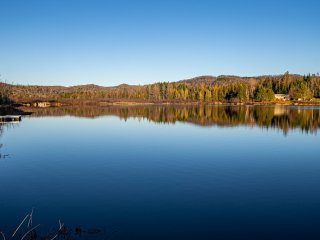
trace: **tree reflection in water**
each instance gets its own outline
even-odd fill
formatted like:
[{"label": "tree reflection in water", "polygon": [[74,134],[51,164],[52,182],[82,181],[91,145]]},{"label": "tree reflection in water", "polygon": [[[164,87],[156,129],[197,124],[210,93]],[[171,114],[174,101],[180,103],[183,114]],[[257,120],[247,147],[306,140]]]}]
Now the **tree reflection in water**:
[{"label": "tree reflection in water", "polygon": [[282,130],[285,135],[292,129],[299,129],[306,133],[311,133],[315,134],[320,126],[320,109],[316,107],[271,106],[229,106],[197,105],[188,106],[184,105],[155,105],[151,106],[106,106],[102,107],[96,106],[72,107],[35,108],[23,108],[22,110],[33,113],[30,117],[45,116],[65,116],[67,115],[80,117],[93,118],[103,116],[115,116],[125,120],[129,118],[142,118],[157,123],[168,123],[185,122],[194,124],[200,126],[216,126],[223,127],[244,126],[259,127],[268,129],[270,128]]}]

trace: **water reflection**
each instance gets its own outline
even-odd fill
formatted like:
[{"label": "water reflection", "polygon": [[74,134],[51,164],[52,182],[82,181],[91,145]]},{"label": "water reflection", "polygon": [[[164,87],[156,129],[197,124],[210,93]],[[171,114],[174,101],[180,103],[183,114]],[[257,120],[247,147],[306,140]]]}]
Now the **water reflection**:
[{"label": "water reflection", "polygon": [[65,115],[80,117],[93,118],[101,116],[116,116],[121,119],[136,118],[146,119],[156,123],[169,123],[182,122],[191,123],[200,126],[209,126],[230,127],[243,125],[246,126],[258,126],[262,128],[270,128],[282,130],[285,135],[291,130],[298,129],[306,133],[311,133],[315,134],[320,126],[320,109],[316,107],[271,106],[216,106],[208,105],[186,106],[171,106],[115,106],[99,107],[95,106],[77,107],[39,108],[25,108],[21,110],[29,112],[33,112],[32,117],[49,116],[67,116]]},{"label": "water reflection", "polygon": [[[107,107],[25,108],[24,112],[34,112],[29,116],[24,116],[20,124],[4,124],[5,135],[0,140],[4,145],[0,150],[3,154],[10,153],[10,160],[0,161],[0,195],[1,229],[15,229],[20,216],[25,216],[25,211],[34,207],[37,212],[35,221],[41,223],[41,230],[53,228],[60,219],[85,239],[93,239],[85,233],[100,229],[110,235],[117,230],[109,239],[308,239],[319,238],[320,200],[319,185],[320,181],[319,138],[298,132],[316,133],[319,127],[319,109],[311,107],[213,106],[105,106]],[[261,128],[278,129],[277,131],[261,131]],[[282,132],[290,132],[290,137],[282,137]],[[254,126],[249,129],[240,126]],[[129,118],[137,119],[125,122]],[[117,116],[96,118],[102,116]]]},{"label": "water reflection", "polygon": [[[1,141],[0,142],[0,160],[8,157],[8,154],[4,154],[2,151],[3,145]],[[0,123],[0,141],[3,133],[3,123]]]}]

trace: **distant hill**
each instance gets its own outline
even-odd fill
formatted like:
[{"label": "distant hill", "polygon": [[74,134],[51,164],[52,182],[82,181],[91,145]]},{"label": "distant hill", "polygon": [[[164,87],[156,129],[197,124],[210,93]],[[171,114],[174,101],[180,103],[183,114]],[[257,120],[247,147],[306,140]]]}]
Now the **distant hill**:
[{"label": "distant hill", "polygon": [[269,75],[253,77],[244,77],[223,75],[218,77],[212,76],[201,76],[182,80],[175,82],[160,82],[152,84],[142,85],[134,85],[122,84],[118,86],[106,87],[90,84],[67,87],[63,86],[49,86],[15,85],[0,83],[0,103],[10,102],[21,103],[29,103],[43,101],[52,101],[68,103],[93,102],[137,101],[140,102],[179,102],[183,101],[202,102],[237,102],[260,101],[272,101],[274,98],[274,94],[289,94],[291,99],[296,100],[300,99],[304,100],[320,97],[320,76],[315,74],[305,76],[286,73],[282,75]]}]

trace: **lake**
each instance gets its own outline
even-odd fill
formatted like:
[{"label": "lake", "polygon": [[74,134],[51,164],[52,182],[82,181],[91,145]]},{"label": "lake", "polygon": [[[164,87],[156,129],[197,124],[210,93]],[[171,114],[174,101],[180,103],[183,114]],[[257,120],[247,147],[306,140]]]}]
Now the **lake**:
[{"label": "lake", "polygon": [[33,113],[23,117],[21,122],[14,124],[2,124],[0,140],[0,228],[7,232],[16,228],[26,214],[34,208],[34,223],[40,223],[42,231],[57,226],[59,219],[72,229],[80,225],[83,229],[102,229],[109,239],[320,239],[320,140],[318,133],[320,126],[320,107],[274,106],[123,106],[93,107],[29,108],[22,109]]}]

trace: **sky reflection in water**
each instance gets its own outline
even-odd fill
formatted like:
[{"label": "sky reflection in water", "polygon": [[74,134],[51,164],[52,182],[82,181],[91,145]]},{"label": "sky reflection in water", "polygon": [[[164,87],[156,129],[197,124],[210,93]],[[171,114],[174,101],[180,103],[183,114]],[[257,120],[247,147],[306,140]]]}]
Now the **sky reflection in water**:
[{"label": "sky reflection in water", "polygon": [[17,125],[4,127],[0,141],[3,145],[0,152],[10,154],[10,158],[0,160],[0,229],[12,229],[32,207],[36,208],[35,221],[42,223],[44,227],[51,226],[61,219],[70,226],[104,227],[118,231],[114,239],[283,239],[315,239],[320,236],[320,196],[319,189],[320,183],[319,138],[316,133],[320,125],[319,108],[227,107],[159,107],[123,107],[76,109],[38,109],[30,117],[26,117]]}]

